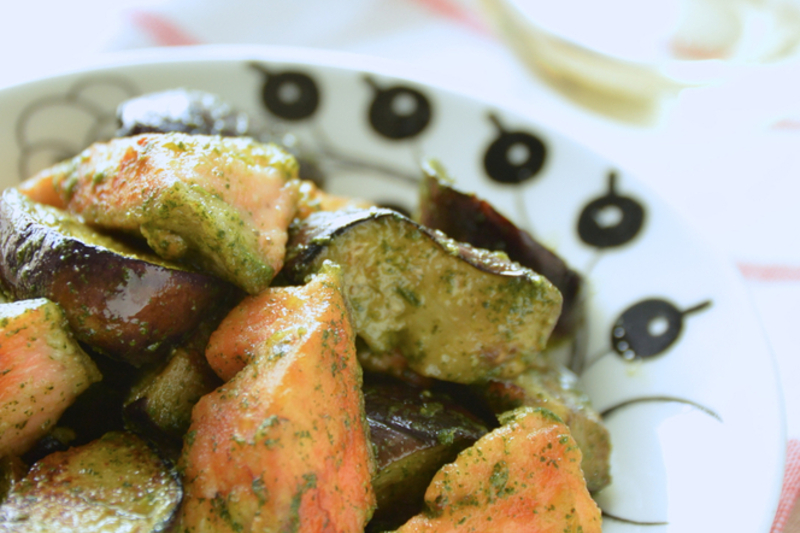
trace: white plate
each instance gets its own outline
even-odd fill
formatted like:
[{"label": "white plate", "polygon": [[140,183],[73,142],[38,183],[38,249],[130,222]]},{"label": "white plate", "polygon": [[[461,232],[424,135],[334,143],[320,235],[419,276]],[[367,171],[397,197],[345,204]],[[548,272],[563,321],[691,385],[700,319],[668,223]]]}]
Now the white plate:
[{"label": "white plate", "polygon": [[[151,52],[114,58],[104,65],[0,91],[0,174],[3,186],[11,186],[37,169],[75,153],[90,142],[113,131],[116,104],[140,93],[181,86],[212,91],[278,131],[293,131],[305,149],[325,154],[320,163],[331,189],[414,208],[419,158],[433,156],[441,160],[463,189],[477,192],[553,248],[589,279],[588,351],[582,378],[596,408],[603,413],[613,438],[612,485],[599,494],[606,532],[769,531],[781,484],[785,443],[782,404],[773,361],[748,299],[731,267],[714,256],[653,194],[623,169],[510,108],[428,83],[406,69],[367,58],[312,51],[245,47],[217,47]],[[483,160],[490,147],[508,143],[503,156],[487,166]],[[370,109],[383,103],[383,120],[370,120]],[[617,321],[622,318],[627,329],[622,338]],[[587,231],[578,230],[582,217]]]}]

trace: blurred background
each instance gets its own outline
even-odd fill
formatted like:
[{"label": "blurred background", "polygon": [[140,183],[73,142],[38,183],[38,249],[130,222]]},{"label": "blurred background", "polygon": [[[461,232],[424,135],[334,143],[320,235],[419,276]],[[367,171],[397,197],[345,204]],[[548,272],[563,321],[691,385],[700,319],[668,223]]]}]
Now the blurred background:
[{"label": "blurred background", "polygon": [[[5,6],[1,35],[0,87],[91,64],[107,53],[145,48],[228,43],[246,43],[320,48],[376,56],[411,64],[423,71],[498,99],[508,98],[525,103],[524,113],[594,149],[649,185],[738,270],[751,294],[777,358],[786,398],[791,455],[800,469],[800,397],[800,354],[795,335],[800,315],[800,0],[559,0],[348,0],[344,1],[208,0],[74,0],[70,2],[30,0]],[[800,470],[791,473],[793,498],[800,492]]]}]

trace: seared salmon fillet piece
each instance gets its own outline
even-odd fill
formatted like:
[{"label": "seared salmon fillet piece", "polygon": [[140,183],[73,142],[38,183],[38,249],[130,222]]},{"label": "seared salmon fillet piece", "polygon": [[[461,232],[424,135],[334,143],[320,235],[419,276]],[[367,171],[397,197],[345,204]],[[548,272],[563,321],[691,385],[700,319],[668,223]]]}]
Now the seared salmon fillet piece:
[{"label": "seared salmon fillet piece", "polygon": [[277,145],[260,143],[251,139],[169,133],[165,134],[146,134],[94,144],[75,157],[43,171],[30,179],[32,183],[49,178],[67,209],[81,216],[89,225],[141,235],[159,256],[172,260],[181,260],[225,279],[254,294],[266,288],[282,266],[288,227],[295,213],[300,183],[296,159]]},{"label": "seared salmon fillet piece", "polygon": [[[303,294],[295,294],[288,310],[267,297],[276,288],[271,288],[244,305],[247,312],[263,317],[267,331],[253,349],[253,357],[226,384],[201,398],[192,411],[192,424],[185,438],[180,467],[183,473],[185,494],[181,512],[179,531],[192,533],[278,532],[343,533],[363,531],[376,503],[371,484],[374,462],[364,410],[361,369],[355,355],[355,336],[341,289],[342,284],[339,266],[329,264],[310,279]],[[236,335],[241,331],[237,324],[223,324],[218,331],[220,336]],[[286,313],[295,320],[276,320],[268,315]]]},{"label": "seared salmon fillet piece", "polygon": [[68,330],[65,315],[55,303],[42,298],[0,304],[0,457],[9,454],[22,454],[50,430],[61,415],[85,389],[102,378],[94,362],[80,347]]}]

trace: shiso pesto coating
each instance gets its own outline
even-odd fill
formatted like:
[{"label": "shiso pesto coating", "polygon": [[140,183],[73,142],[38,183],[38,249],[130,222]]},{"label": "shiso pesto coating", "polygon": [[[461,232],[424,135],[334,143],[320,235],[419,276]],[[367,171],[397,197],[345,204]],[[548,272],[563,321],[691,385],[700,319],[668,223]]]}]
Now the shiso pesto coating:
[{"label": "shiso pesto coating", "polygon": [[298,280],[317,270],[327,258],[343,266],[346,298],[352,310],[356,329],[372,350],[379,353],[400,350],[412,370],[425,376],[455,382],[466,383],[519,374],[544,347],[560,313],[562,300],[559,291],[546,279],[497,253],[478,249],[449,239],[441,233],[425,228],[391,209],[373,209],[314,214],[290,230],[290,243],[287,250],[287,271]]}]

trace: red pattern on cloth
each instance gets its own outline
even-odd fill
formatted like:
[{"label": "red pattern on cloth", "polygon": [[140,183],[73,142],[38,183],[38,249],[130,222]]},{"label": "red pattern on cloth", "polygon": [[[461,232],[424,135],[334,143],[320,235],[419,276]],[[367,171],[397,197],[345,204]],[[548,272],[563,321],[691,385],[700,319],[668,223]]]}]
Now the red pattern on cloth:
[{"label": "red pattern on cloth", "polygon": [[800,267],[796,266],[780,265],[765,265],[750,263],[738,262],[737,266],[743,276],[748,280],[761,281],[800,281]]},{"label": "red pattern on cloth", "polygon": [[797,503],[800,496],[800,440],[794,439],[789,441],[787,448],[786,466],[785,468],[783,485],[778,510],[770,533],[782,533],[793,508]]},{"label": "red pattern on cloth", "polygon": [[416,3],[420,4],[439,15],[459,23],[481,34],[490,35],[491,32],[487,25],[471,11],[464,8],[457,3],[449,0],[414,0]]},{"label": "red pattern on cloth", "polygon": [[173,23],[166,18],[152,12],[135,10],[129,14],[131,21],[159,46],[181,46],[201,44],[201,41],[195,38]]}]

